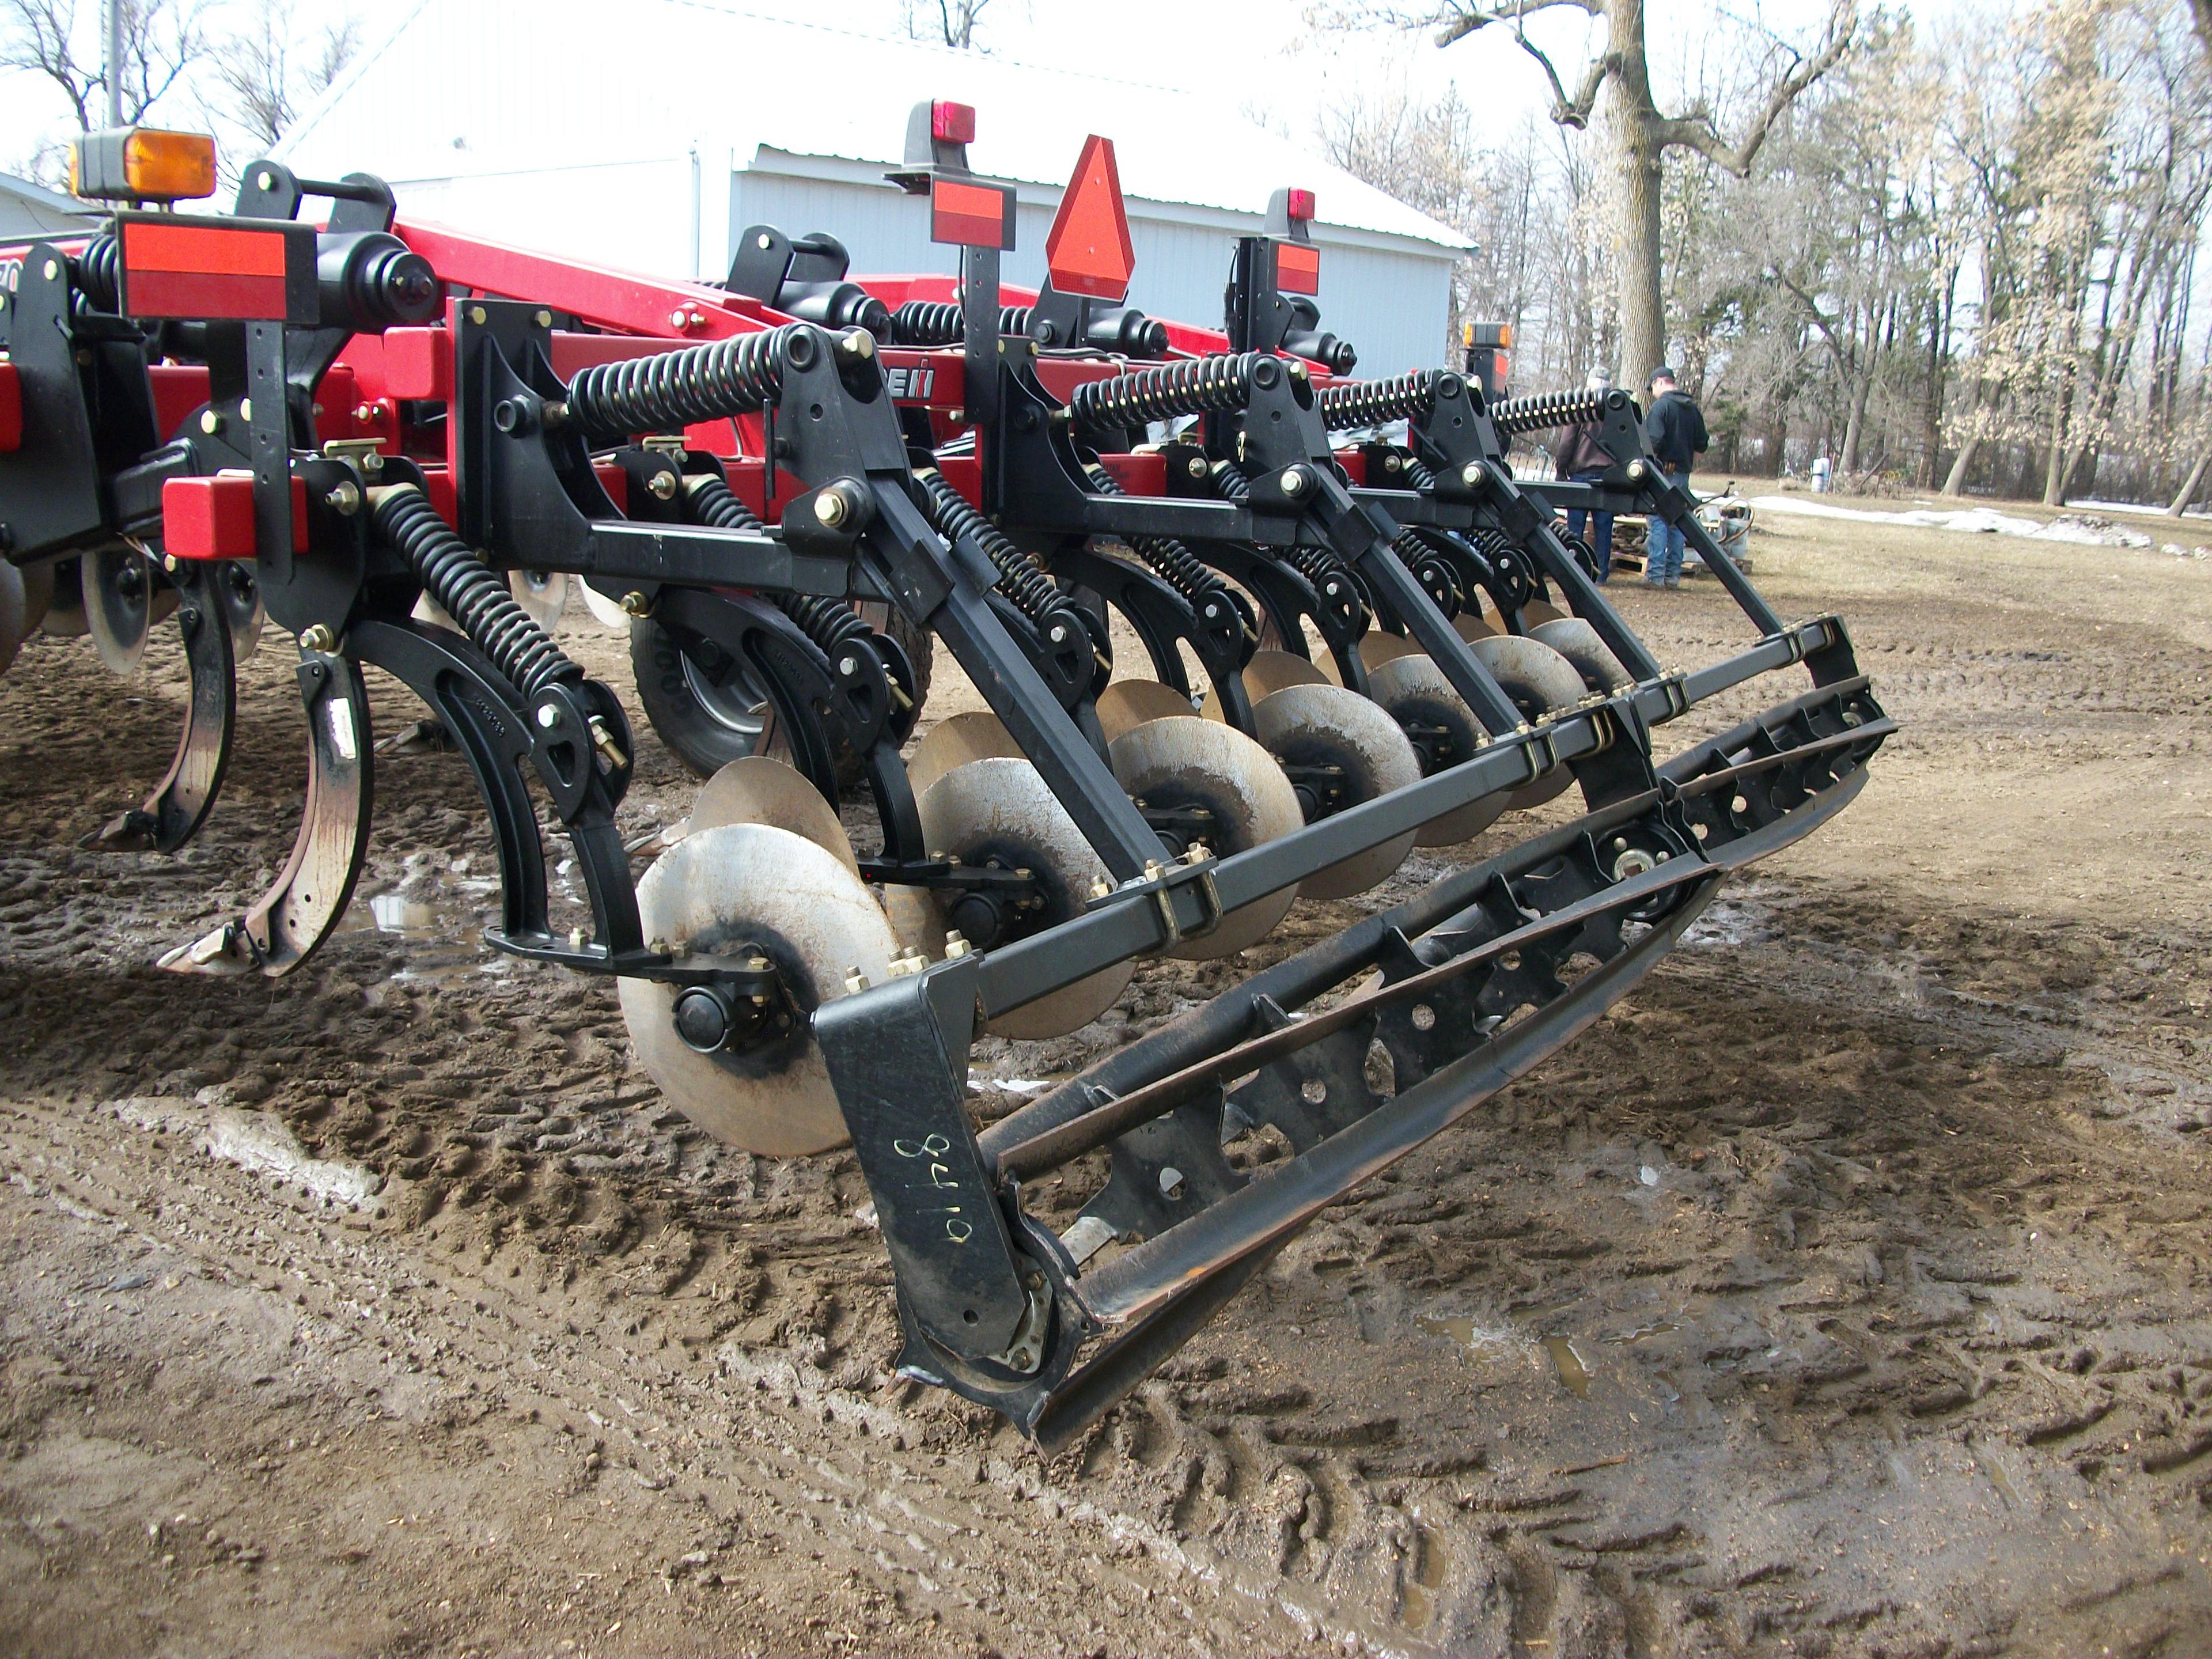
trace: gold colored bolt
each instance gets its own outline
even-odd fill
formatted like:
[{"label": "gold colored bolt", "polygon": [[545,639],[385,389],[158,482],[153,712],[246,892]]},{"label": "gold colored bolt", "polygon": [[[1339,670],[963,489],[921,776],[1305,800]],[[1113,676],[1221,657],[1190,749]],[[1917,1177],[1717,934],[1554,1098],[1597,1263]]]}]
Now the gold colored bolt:
[{"label": "gold colored bolt", "polygon": [[945,957],[947,961],[956,960],[971,954],[973,947],[958,929],[948,929],[945,939]]},{"label": "gold colored bolt", "polygon": [[844,982],[847,994],[856,994],[870,988],[870,981],[858,966],[849,969]]},{"label": "gold colored bolt", "polygon": [[535,314],[535,320],[539,327],[549,329],[552,327],[554,319],[553,315],[550,309],[540,309]]},{"label": "gold colored bolt", "polygon": [[1463,483],[1471,488],[1480,486],[1484,481],[1486,477],[1481,464],[1478,461],[1471,461],[1462,469],[1462,475]]},{"label": "gold colored bolt", "polygon": [[332,650],[336,642],[332,630],[325,623],[314,623],[299,635],[299,645],[303,651],[327,653]]},{"label": "gold colored bolt", "polygon": [[678,491],[678,478],[675,473],[668,471],[654,473],[647,484],[648,492],[660,501],[672,500]]},{"label": "gold colored bolt", "polygon": [[844,523],[851,513],[851,505],[842,491],[826,488],[817,495],[815,507],[816,516],[823,526],[834,529]]},{"label": "gold colored bolt", "polygon": [[1112,890],[1109,884],[1103,879],[1095,879],[1091,885],[1091,896],[1094,899],[1103,899],[1109,896]]},{"label": "gold colored bolt", "polygon": [[200,428],[204,434],[214,436],[222,430],[223,423],[222,416],[211,408],[202,412],[199,422]]},{"label": "gold colored bolt", "polygon": [[634,618],[641,618],[648,615],[650,611],[650,602],[641,592],[633,591],[623,594],[621,602],[621,608],[625,614]]},{"label": "gold colored bolt", "polygon": [[342,516],[351,516],[357,513],[362,503],[361,490],[351,479],[342,480],[325,495],[325,500],[327,506]]},{"label": "gold colored bolt", "polygon": [[488,321],[488,310],[481,305],[475,305],[469,307],[469,319],[471,323],[480,326]]}]

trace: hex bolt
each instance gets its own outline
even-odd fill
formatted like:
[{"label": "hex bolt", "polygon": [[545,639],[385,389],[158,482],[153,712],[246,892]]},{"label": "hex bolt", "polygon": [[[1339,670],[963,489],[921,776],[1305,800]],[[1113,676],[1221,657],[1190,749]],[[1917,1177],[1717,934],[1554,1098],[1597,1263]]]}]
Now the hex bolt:
[{"label": "hex bolt", "polygon": [[551,731],[557,728],[562,723],[562,712],[557,704],[547,703],[539,707],[535,713],[536,722],[542,730]]},{"label": "hex bolt", "polygon": [[866,975],[857,965],[849,969],[844,982],[848,994],[856,994],[870,988],[870,982]]},{"label": "hex bolt", "polygon": [[350,478],[341,481],[327,492],[324,499],[329,507],[342,516],[351,517],[358,512],[362,504],[362,495],[358,487]]},{"label": "hex bolt", "polygon": [[620,602],[623,613],[634,618],[646,617],[650,612],[650,602],[641,592],[632,591],[624,594]]},{"label": "hex bolt", "polygon": [[1645,462],[1639,459],[1630,462],[1626,469],[1627,476],[1632,481],[1640,483],[1648,477],[1649,469]]},{"label": "hex bolt", "polygon": [[535,313],[535,321],[539,327],[550,330],[553,326],[554,318],[550,309],[541,309]]},{"label": "hex bolt", "polygon": [[468,317],[471,324],[483,326],[488,320],[488,310],[483,305],[473,305],[469,309]]},{"label": "hex bolt", "polygon": [[1304,468],[1294,466],[1286,470],[1282,476],[1280,487],[1284,495],[1294,498],[1304,494],[1310,482],[1309,476]]},{"label": "hex bolt", "polygon": [[872,336],[866,330],[855,328],[848,331],[840,338],[840,348],[848,354],[865,361],[874,355],[875,343]]},{"label": "hex bolt", "polygon": [[299,637],[300,647],[305,651],[327,653],[333,649],[336,642],[333,632],[326,623],[314,623],[302,632]]},{"label": "hex bolt", "polygon": [[957,960],[971,953],[973,948],[970,943],[958,929],[947,929],[945,938],[945,957],[947,961]]},{"label": "hex bolt", "polygon": [[849,678],[858,674],[860,665],[857,658],[848,655],[840,659],[837,666],[841,676]]},{"label": "hex bolt", "polygon": [[654,474],[647,483],[647,490],[656,498],[662,501],[671,500],[677,494],[678,486],[677,476],[673,471],[661,471]]},{"label": "hex bolt", "polygon": [[1486,480],[1486,475],[1480,461],[1471,461],[1462,470],[1462,483],[1469,488],[1480,488]]},{"label": "hex bolt", "polygon": [[200,428],[206,435],[216,435],[221,432],[224,424],[222,417],[217,411],[211,408],[202,411],[199,421]]}]

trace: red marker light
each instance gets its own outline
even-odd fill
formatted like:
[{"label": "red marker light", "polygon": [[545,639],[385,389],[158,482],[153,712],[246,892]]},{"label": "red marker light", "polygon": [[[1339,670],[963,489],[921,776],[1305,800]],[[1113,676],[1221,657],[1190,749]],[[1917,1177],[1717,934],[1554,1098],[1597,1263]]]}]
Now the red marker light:
[{"label": "red marker light", "polygon": [[1287,216],[1292,222],[1310,222],[1316,217],[1316,203],[1314,191],[1306,189],[1292,188],[1287,191]]},{"label": "red marker light", "polygon": [[1054,289],[1119,304],[1125,297],[1133,267],[1133,253],[1112,143],[1094,134],[1086,138],[1073,177],[1063,196],[1047,242],[1048,267]]},{"label": "red marker light", "polygon": [[947,100],[933,101],[931,112],[932,137],[938,142],[967,143],[975,142],[977,114],[974,107]]}]

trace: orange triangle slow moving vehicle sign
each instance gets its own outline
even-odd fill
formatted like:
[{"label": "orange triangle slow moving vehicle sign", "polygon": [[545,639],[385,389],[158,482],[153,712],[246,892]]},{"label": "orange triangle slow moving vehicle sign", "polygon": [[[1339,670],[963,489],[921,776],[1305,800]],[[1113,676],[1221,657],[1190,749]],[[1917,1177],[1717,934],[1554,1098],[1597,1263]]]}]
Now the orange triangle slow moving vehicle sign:
[{"label": "orange triangle slow moving vehicle sign", "polygon": [[1054,290],[1119,303],[1125,298],[1133,267],[1133,254],[1112,142],[1093,134],[1087,137],[1073,176],[1063,197],[1046,244],[1048,271]]}]

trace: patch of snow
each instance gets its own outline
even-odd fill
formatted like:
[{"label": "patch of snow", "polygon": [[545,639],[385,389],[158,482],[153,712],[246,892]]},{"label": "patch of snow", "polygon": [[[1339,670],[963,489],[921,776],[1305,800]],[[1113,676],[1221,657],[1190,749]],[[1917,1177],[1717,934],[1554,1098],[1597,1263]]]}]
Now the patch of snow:
[{"label": "patch of snow", "polygon": [[1914,509],[1899,512],[1846,507],[1805,496],[1777,495],[1753,497],[1751,503],[1756,510],[1865,522],[1978,533],[1991,533],[2075,544],[2142,548],[2152,545],[2151,537],[2087,514],[2069,513],[2047,523],[1981,507],[1955,510]]}]

